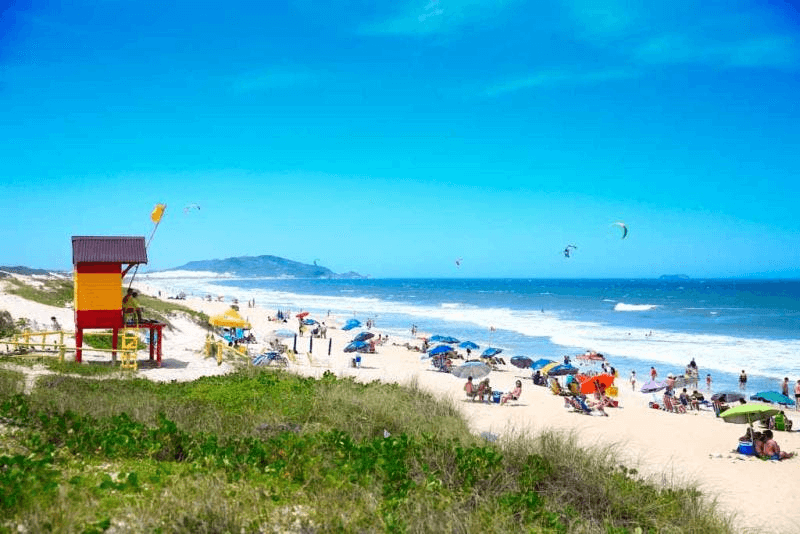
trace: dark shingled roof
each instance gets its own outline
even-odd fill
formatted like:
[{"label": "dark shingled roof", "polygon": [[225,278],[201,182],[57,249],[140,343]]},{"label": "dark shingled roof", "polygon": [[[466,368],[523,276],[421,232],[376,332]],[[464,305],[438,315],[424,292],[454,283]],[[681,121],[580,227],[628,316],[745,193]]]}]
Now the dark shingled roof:
[{"label": "dark shingled roof", "polygon": [[147,256],[144,237],[138,236],[72,236],[73,256],[73,265],[86,262],[101,262],[134,264],[147,263]]}]

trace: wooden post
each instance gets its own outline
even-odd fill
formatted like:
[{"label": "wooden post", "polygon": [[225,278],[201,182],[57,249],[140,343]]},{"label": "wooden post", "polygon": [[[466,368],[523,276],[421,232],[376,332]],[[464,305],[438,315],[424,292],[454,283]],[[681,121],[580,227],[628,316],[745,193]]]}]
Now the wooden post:
[{"label": "wooden post", "polygon": [[293,348],[293,350],[296,354],[297,352],[297,334],[294,335]]},{"label": "wooden post", "polygon": [[112,328],[112,364],[116,365],[117,355],[116,349],[118,348],[119,331],[118,328]]},{"label": "wooden post", "polygon": [[309,337],[309,351],[310,353],[313,352],[313,335]]},{"label": "wooden post", "polygon": [[332,337],[329,341],[328,351],[327,353],[329,357],[331,355],[332,343]]},{"label": "wooden post", "polygon": [[161,367],[162,357],[162,345],[163,329],[163,325],[158,327],[157,336],[157,367]]}]

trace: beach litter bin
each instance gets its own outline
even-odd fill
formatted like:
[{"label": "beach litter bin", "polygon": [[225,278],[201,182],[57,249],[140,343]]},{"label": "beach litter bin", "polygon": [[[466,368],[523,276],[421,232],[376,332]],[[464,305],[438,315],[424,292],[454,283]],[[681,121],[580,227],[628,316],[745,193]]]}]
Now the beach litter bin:
[{"label": "beach litter bin", "polygon": [[501,392],[499,391],[493,391],[492,394],[492,402],[499,404],[500,402],[501,396]]},{"label": "beach litter bin", "polygon": [[738,449],[737,449],[740,454],[747,455],[755,455],[755,451],[753,442],[748,441],[740,441],[738,445]]}]

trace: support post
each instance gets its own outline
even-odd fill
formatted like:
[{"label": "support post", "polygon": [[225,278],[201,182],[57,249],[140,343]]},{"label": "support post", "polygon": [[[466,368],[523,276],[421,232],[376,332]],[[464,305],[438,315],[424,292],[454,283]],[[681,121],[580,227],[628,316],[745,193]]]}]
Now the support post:
[{"label": "support post", "polygon": [[309,337],[309,351],[310,353],[313,352],[313,335]]},{"label": "support post", "polygon": [[115,327],[112,330],[112,364],[116,364],[117,357],[117,353],[116,351],[118,347],[119,339],[119,329]]},{"label": "support post", "polygon": [[79,363],[82,362],[82,350],[83,332],[83,328],[76,328],[75,336],[76,352],[75,358],[75,362]]},{"label": "support post", "polygon": [[155,337],[155,327],[150,326],[149,331],[149,360],[153,362],[155,349],[154,345]]},{"label": "support post", "polygon": [[329,339],[329,344],[327,353],[329,357],[331,355],[332,343],[332,339]]},{"label": "support post", "polygon": [[159,325],[157,333],[157,367],[161,367],[162,357],[162,345],[163,329],[163,325]]}]

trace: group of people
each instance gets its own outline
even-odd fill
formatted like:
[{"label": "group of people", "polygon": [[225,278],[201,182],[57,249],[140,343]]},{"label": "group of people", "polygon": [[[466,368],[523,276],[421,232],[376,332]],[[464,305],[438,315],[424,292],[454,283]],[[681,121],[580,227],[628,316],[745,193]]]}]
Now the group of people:
[{"label": "group of people", "polygon": [[748,427],[747,432],[738,440],[741,442],[750,442],[753,444],[754,454],[758,457],[770,460],[782,460],[792,458],[794,453],[781,451],[780,447],[774,439],[772,430],[768,429],[762,432],[754,431],[752,427]]},{"label": "group of people", "polygon": [[[494,393],[491,388],[489,378],[486,378],[479,383],[477,387],[473,384],[473,377],[469,376],[464,386],[464,390],[468,398],[474,401],[476,398],[483,403],[485,396],[488,403],[493,397]],[[500,396],[499,402],[502,406],[511,400],[517,401],[520,397],[522,392],[522,384],[520,380],[516,380],[515,387],[512,391],[504,393]]]}]

